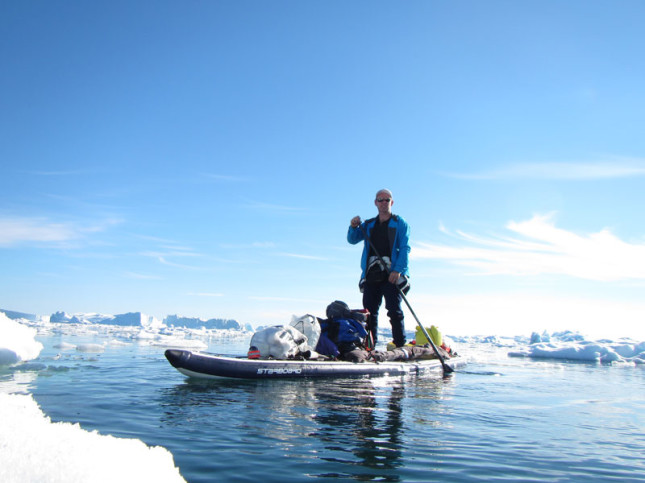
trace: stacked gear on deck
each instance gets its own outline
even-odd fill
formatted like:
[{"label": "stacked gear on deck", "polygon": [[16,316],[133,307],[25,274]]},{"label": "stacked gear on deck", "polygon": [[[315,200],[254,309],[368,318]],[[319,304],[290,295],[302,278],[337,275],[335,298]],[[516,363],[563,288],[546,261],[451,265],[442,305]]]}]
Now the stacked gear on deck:
[{"label": "stacked gear on deck", "polygon": [[353,310],[343,301],[334,301],[326,309],[327,319],[321,319],[309,314],[299,317],[293,317],[289,325],[269,327],[258,331],[253,335],[248,353],[248,359],[275,359],[279,360],[300,359],[339,359],[355,362],[373,361],[378,362],[427,359],[451,356],[451,351],[443,342],[441,334],[436,326],[431,326],[427,331],[437,348],[438,354],[428,347],[428,340],[421,329],[417,329],[415,345],[408,345],[402,348],[389,348],[386,352],[373,350],[368,341],[369,333],[364,326],[369,315],[365,310]]},{"label": "stacked gear on deck", "polygon": [[289,325],[269,327],[258,331],[252,337],[248,354],[248,358],[255,359],[291,359],[298,358],[313,359],[322,356],[335,359],[352,350],[365,347],[365,340],[368,334],[364,326],[368,315],[365,310],[351,310],[345,302],[335,301],[328,306],[326,311],[327,319],[320,319],[308,314],[300,317],[294,317]]}]

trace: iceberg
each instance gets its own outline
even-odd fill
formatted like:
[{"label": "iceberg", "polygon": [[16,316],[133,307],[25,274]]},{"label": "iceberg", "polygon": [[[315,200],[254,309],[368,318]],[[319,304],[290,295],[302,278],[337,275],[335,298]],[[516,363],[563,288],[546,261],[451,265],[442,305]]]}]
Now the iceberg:
[{"label": "iceberg", "polygon": [[214,318],[206,320],[198,318],[181,317],[177,315],[169,315],[164,319],[164,323],[168,326],[171,326],[197,329],[201,328],[221,330],[244,330],[240,323],[234,320],[228,319],[222,319]]},{"label": "iceberg", "polygon": [[0,309],[0,312],[2,312],[10,319],[22,319],[30,321],[38,321],[40,317],[36,316],[38,315],[19,312]]},{"label": "iceberg", "polygon": [[161,327],[163,324],[153,316],[149,316],[140,312],[134,312],[116,315],[110,315],[94,313],[86,313],[70,315],[65,312],[60,311],[51,315],[49,319],[50,323],[91,324],[97,324],[130,327],[135,327],[139,326],[146,327]]},{"label": "iceberg", "polygon": [[140,312],[130,312],[122,314],[113,315],[98,313],[82,313],[70,314],[64,311],[59,311],[47,316],[40,316],[1,309],[0,312],[6,312],[8,319],[16,319],[40,327],[47,323],[58,324],[93,326],[97,325],[130,328],[138,327],[154,333],[158,333],[179,328],[213,331],[226,331],[228,335],[235,332],[244,333],[253,332],[254,328],[250,324],[242,325],[238,321],[231,319],[215,318],[205,319],[194,317],[187,317],[176,315],[168,315],[162,320]]}]

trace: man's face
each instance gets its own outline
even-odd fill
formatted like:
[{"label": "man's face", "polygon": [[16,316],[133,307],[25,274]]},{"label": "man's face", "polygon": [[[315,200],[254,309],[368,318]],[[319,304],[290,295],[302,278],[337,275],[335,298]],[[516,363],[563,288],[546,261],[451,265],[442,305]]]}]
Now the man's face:
[{"label": "man's face", "polygon": [[385,214],[391,212],[391,207],[394,201],[388,193],[378,193],[376,198],[375,203],[379,212]]}]

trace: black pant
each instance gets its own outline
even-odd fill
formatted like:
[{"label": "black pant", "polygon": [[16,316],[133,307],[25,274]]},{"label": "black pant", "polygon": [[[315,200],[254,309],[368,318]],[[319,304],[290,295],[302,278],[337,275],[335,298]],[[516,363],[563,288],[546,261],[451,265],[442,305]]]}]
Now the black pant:
[{"label": "black pant", "polygon": [[385,300],[385,305],[392,329],[392,333],[394,344],[398,347],[405,345],[406,340],[404,328],[404,315],[401,307],[402,297],[397,287],[388,281],[376,283],[365,283],[363,290],[363,305],[370,313],[367,323],[368,329],[373,335],[375,345],[377,340],[378,314],[383,297]]}]

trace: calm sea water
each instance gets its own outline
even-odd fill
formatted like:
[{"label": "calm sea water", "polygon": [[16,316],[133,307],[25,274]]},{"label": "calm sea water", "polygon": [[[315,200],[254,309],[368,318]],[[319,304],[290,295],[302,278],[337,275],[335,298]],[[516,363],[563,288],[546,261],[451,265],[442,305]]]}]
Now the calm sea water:
[{"label": "calm sea water", "polygon": [[[473,360],[466,368],[446,379],[422,379],[410,376],[370,379],[194,382],[185,378],[165,361],[162,348],[134,343],[110,345],[98,355],[53,347],[61,342],[106,342],[92,337],[49,336],[38,338],[46,347],[30,370],[12,376],[34,395],[44,412],[55,421],[79,422],[84,429],[141,440],[150,445],[162,445],[171,451],[183,477],[190,482],[324,481],[341,480],[408,482],[449,481],[645,481],[645,373],[643,367],[620,367],[580,363],[507,358],[508,349],[481,344],[458,348]],[[247,340],[213,342],[208,351],[233,354],[245,353]]]}]

